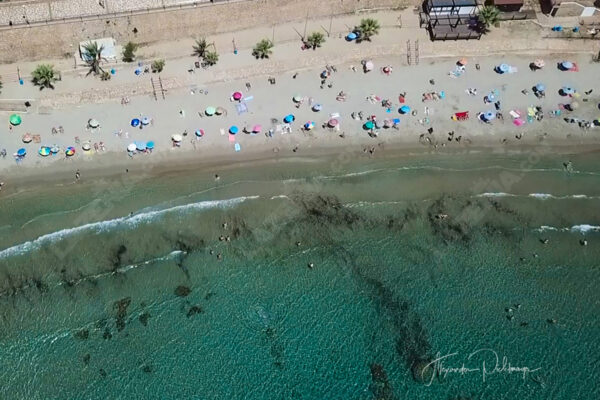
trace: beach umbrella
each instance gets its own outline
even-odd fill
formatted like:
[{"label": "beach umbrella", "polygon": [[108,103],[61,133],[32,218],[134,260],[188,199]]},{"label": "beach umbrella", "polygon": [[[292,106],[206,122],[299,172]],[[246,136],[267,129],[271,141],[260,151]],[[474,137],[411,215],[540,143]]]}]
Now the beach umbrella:
[{"label": "beach umbrella", "polygon": [[536,83],[535,90],[539,92],[544,92],[546,88],[544,84],[540,83],[538,83],[537,85]]},{"label": "beach umbrella", "polygon": [[151,150],[154,149],[155,145],[154,141],[148,141],[146,144],[147,149]]},{"label": "beach umbrella", "polygon": [[310,130],[314,128],[314,122],[310,121],[304,124],[304,128],[307,130]]},{"label": "beach umbrella", "polygon": [[573,63],[569,61],[564,61],[560,63],[560,66],[565,70],[569,70],[573,68]]},{"label": "beach umbrella", "polygon": [[467,65],[467,59],[463,57],[464,58],[462,58],[456,63],[463,66]]},{"label": "beach umbrella", "polygon": [[66,156],[70,156],[69,157],[74,155],[76,150],[75,149],[74,147],[70,146],[65,150],[65,152]]},{"label": "beach umbrella", "polygon": [[25,148],[21,148],[19,149],[18,149],[16,154],[18,155],[16,156],[22,157],[26,155],[26,153],[27,153]]},{"label": "beach umbrella", "polygon": [[253,133],[257,133],[261,132],[262,128],[263,127],[259,124],[253,126],[252,131]]},{"label": "beach umbrella", "polygon": [[234,135],[238,133],[239,129],[237,126],[231,126],[229,129],[229,133]]},{"label": "beach umbrella", "polygon": [[490,121],[494,119],[496,116],[496,114],[492,111],[488,111],[484,113],[483,112],[482,116],[486,121]]},{"label": "beach umbrella", "polygon": [[173,136],[172,134],[172,140],[175,142],[181,142],[183,139],[182,135],[178,134],[174,134]]},{"label": "beach umbrella", "polygon": [[350,32],[346,37],[346,38],[348,41],[352,41],[357,39],[357,34],[353,32]]},{"label": "beach umbrella", "polygon": [[146,149],[147,147],[145,142],[135,142],[136,149],[140,151],[142,151]]},{"label": "beach umbrella", "polygon": [[492,92],[490,92],[487,96],[488,101],[494,101],[495,99],[495,94]]},{"label": "beach umbrella", "polygon": [[374,128],[375,127],[375,123],[374,125],[373,121],[368,121],[363,125],[364,129],[370,130]]},{"label": "beach umbrella", "polygon": [[327,70],[323,70],[325,71],[322,71],[321,75],[320,75],[322,79],[326,79],[329,75],[329,72]]},{"label": "beach umbrella", "polygon": [[283,119],[285,123],[290,123],[294,121],[295,120],[295,116],[291,114],[287,115]]},{"label": "beach umbrella", "polygon": [[33,140],[32,136],[28,133],[24,135],[23,134],[22,141],[25,143],[29,143]]},{"label": "beach umbrella", "polygon": [[393,121],[390,119],[386,119],[382,122],[384,123],[384,127],[388,128],[392,126],[393,126]]},{"label": "beach umbrella", "polygon": [[204,136],[205,132],[203,131],[205,130],[199,129],[195,131],[195,135],[198,137],[200,137]]},{"label": "beach umbrella", "polygon": [[99,121],[98,121],[95,119],[89,119],[88,122],[88,126],[92,128],[96,128],[99,127]]},{"label": "beach umbrella", "polygon": [[45,157],[51,154],[50,148],[46,146],[42,146],[39,150],[39,154],[44,157]]},{"label": "beach umbrella", "polygon": [[600,126],[600,119],[597,119],[593,120],[594,127],[595,126]]},{"label": "beach umbrella", "polygon": [[226,110],[222,107],[217,107],[215,113],[218,115],[220,115],[224,114]]},{"label": "beach umbrella", "polygon": [[85,151],[90,151],[91,149],[91,147],[89,143],[85,143],[82,145],[82,149]]},{"label": "beach umbrella", "polygon": [[410,112],[411,110],[409,106],[408,105],[404,105],[399,108],[399,112],[402,114],[406,114]]},{"label": "beach umbrella", "polygon": [[565,86],[561,89],[564,94],[569,95],[574,94],[575,92],[575,90],[571,87],[569,87]]},{"label": "beach umbrella", "polygon": [[392,69],[390,68],[392,67],[387,66],[383,67],[383,69],[382,69],[384,73],[388,74],[391,73]]},{"label": "beach umbrella", "polygon": [[9,117],[9,121],[11,125],[16,126],[21,124],[22,120],[22,118],[17,114],[13,114]]},{"label": "beach umbrella", "polygon": [[127,151],[130,152],[135,152],[137,147],[135,143],[130,143],[127,147]]},{"label": "beach umbrella", "polygon": [[215,107],[210,106],[205,109],[205,113],[207,116],[211,116],[215,114],[216,112],[216,111]]},{"label": "beach umbrella", "polygon": [[542,69],[545,65],[545,63],[543,59],[536,59],[533,64],[538,68]]},{"label": "beach umbrella", "polygon": [[373,70],[374,66],[373,62],[371,61],[366,61],[364,65],[364,70],[368,72],[369,71]]},{"label": "beach umbrella", "polygon": [[498,70],[502,73],[504,73],[508,72],[510,68],[508,64],[503,63],[498,66]]},{"label": "beach umbrella", "polygon": [[237,91],[235,92],[234,92],[232,96],[234,100],[238,101],[242,99],[242,95],[243,96],[241,92]]},{"label": "beach umbrella", "polygon": [[298,95],[294,95],[293,100],[294,102],[298,103],[302,100],[302,96],[301,96],[297,94]]},{"label": "beach umbrella", "polygon": [[339,125],[339,120],[334,118],[332,118],[328,121],[328,125],[331,127],[337,127],[335,126]]},{"label": "beach umbrella", "polygon": [[322,110],[322,105],[320,104],[317,104],[313,105],[312,109],[313,111],[318,112]]},{"label": "beach umbrella", "polygon": [[578,108],[579,108],[579,103],[575,101],[574,101],[569,104],[569,108],[572,110],[574,110]]},{"label": "beach umbrella", "polygon": [[131,120],[131,125],[132,127],[136,127],[140,125],[141,121],[137,118],[135,118]]},{"label": "beach umbrella", "polygon": [[60,150],[58,146],[54,145],[55,146],[52,146],[50,150],[52,154],[57,154],[59,151]]},{"label": "beach umbrella", "polygon": [[395,118],[392,120],[394,124],[398,124],[400,123],[400,119],[399,118]]},{"label": "beach umbrella", "polygon": [[150,124],[150,119],[147,117],[143,117],[141,121],[142,126],[143,125],[147,125]]}]

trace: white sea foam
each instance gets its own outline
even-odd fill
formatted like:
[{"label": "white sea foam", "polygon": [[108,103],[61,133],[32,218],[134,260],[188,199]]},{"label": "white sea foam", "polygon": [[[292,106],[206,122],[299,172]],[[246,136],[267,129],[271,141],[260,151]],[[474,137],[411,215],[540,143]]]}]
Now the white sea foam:
[{"label": "white sea foam", "polygon": [[557,198],[551,194],[543,193],[532,193],[527,196],[531,197],[536,198],[543,200],[551,199],[552,198]]},{"label": "white sea foam", "polygon": [[280,195],[276,195],[271,197],[270,200],[281,199],[288,199],[290,198],[286,195],[282,195],[284,194]]},{"label": "white sea foam", "polygon": [[477,195],[476,197],[516,197],[517,195],[507,193],[503,192],[488,192]]},{"label": "white sea foam", "polygon": [[542,226],[534,231],[540,232],[551,231],[571,232],[585,234],[589,232],[600,232],[600,226],[585,224],[581,224],[579,225],[575,225],[571,227],[558,228],[550,226]]},{"label": "white sea foam", "polygon": [[208,209],[232,207],[247,200],[258,198],[260,196],[249,196],[223,200],[205,201],[187,204],[159,210],[144,212],[125,217],[118,218],[90,223],[76,227],[64,229],[41,236],[34,240],[22,243],[0,251],[0,259],[24,254],[26,252],[38,250],[41,246],[57,242],[69,237],[82,233],[95,233],[97,234],[119,228],[123,228],[130,229],[144,223],[148,223],[170,213],[181,213]]}]

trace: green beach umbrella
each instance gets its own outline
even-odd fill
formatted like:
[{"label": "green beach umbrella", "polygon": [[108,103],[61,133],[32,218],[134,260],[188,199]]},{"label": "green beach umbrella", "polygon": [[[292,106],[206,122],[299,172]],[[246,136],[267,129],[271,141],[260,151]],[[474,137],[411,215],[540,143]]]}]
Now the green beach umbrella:
[{"label": "green beach umbrella", "polygon": [[215,114],[216,112],[216,108],[214,107],[207,107],[205,111],[205,113],[207,116],[211,116]]},{"label": "green beach umbrella", "polygon": [[10,116],[9,120],[12,125],[16,126],[20,124],[21,124],[22,120],[20,116],[18,114],[14,114]]},{"label": "green beach umbrella", "polygon": [[364,124],[364,128],[369,130],[374,128],[374,124],[373,121],[368,121]]},{"label": "green beach umbrella", "polygon": [[295,96],[294,94],[293,101],[298,103],[299,102],[302,100],[302,96],[301,96],[298,94],[296,94]]}]

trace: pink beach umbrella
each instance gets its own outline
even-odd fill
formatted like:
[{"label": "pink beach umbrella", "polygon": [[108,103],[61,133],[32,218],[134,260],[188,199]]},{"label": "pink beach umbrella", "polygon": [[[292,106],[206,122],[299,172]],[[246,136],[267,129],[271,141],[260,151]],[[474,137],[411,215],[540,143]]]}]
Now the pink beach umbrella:
[{"label": "pink beach umbrella", "polygon": [[234,92],[232,96],[234,100],[238,101],[241,100],[242,96],[243,96],[241,92],[237,91],[235,92]]},{"label": "pink beach umbrella", "polygon": [[333,118],[329,120],[328,123],[329,126],[334,127],[338,125],[339,123],[338,119]]},{"label": "pink beach umbrella", "polygon": [[262,126],[258,124],[256,125],[252,128],[252,132],[254,133],[258,133],[261,132],[262,128]]}]

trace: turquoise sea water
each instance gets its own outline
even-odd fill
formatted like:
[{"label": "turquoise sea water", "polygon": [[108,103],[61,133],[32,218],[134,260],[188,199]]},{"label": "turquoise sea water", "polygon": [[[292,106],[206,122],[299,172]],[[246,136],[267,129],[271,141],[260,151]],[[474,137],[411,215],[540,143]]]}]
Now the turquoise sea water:
[{"label": "turquoise sea water", "polygon": [[[81,184],[28,191],[0,198],[0,311],[0,398],[25,399],[538,399],[600,399],[596,373],[600,351],[600,246],[600,168],[595,153],[565,157],[572,160],[575,172],[566,173],[558,156],[472,154],[381,159],[299,160],[220,171],[221,179],[215,183],[212,172],[165,174],[153,177],[133,174],[87,183],[84,170]],[[447,371],[432,360],[444,356],[443,368],[466,367],[463,371]]]}]

